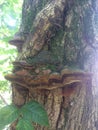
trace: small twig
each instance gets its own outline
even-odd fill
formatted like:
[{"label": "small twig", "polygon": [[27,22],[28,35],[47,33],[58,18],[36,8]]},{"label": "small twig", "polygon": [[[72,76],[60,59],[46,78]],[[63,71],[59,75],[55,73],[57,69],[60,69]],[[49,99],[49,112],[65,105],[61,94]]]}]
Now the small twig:
[{"label": "small twig", "polygon": [[3,100],[4,104],[8,105],[8,104],[2,95],[0,93],[0,98]]}]

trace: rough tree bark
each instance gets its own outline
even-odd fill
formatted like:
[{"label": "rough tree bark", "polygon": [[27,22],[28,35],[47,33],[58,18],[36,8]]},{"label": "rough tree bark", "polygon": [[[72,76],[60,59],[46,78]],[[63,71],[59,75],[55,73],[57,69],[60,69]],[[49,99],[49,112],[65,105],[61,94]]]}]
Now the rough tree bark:
[{"label": "rough tree bark", "polygon": [[92,65],[94,62],[94,57],[95,51],[97,47],[97,43],[95,39],[94,17],[98,8],[96,5],[96,0],[24,0],[22,12],[22,20],[20,28],[18,33],[16,33],[12,40],[8,43],[17,46],[18,54],[17,59],[13,63],[14,67],[13,74],[9,74],[5,77],[12,82],[12,99],[14,104],[18,106],[22,106],[27,102],[32,99],[36,100],[42,104],[43,104],[49,116],[50,128],[43,127],[36,125],[34,130],[98,130],[96,120],[98,119],[93,118],[93,104],[92,81],[92,74],[90,73],[92,69]]}]

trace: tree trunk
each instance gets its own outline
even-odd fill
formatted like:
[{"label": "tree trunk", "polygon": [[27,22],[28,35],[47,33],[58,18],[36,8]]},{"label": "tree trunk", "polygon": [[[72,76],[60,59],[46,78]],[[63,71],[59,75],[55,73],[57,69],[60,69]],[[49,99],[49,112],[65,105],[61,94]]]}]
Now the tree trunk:
[{"label": "tree trunk", "polygon": [[14,104],[18,106],[22,106],[27,102],[33,99],[38,101],[39,103],[43,104],[48,114],[50,126],[49,128],[35,125],[35,130],[98,130],[96,115],[94,111],[94,107],[92,78],[92,66],[94,62],[94,58],[95,51],[97,47],[97,42],[95,39],[95,30],[96,30],[94,26],[95,22],[95,17],[97,9],[96,2],[95,0],[35,0],[24,0],[22,12],[22,22],[19,31],[10,42],[10,44],[17,46],[18,52],[19,52],[16,61],[13,62],[14,67],[13,74],[7,75],[6,78],[12,82],[12,99]]}]

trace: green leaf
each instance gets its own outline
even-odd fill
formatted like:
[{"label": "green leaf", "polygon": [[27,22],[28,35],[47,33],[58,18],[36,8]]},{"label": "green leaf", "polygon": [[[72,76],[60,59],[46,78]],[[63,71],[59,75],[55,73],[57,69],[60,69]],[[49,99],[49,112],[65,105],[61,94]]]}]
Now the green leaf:
[{"label": "green leaf", "polygon": [[12,105],[8,105],[0,109],[0,130],[1,130],[7,125],[15,121],[18,117],[18,110],[15,106],[11,104]]},{"label": "green leaf", "polygon": [[29,122],[29,121],[22,118],[18,121],[17,127],[16,125],[16,130],[34,130],[34,128],[31,122]]},{"label": "green leaf", "polygon": [[32,122],[32,114],[27,108],[23,107],[20,109],[20,114],[23,118],[24,119],[30,121],[28,122]]},{"label": "green leaf", "polygon": [[22,112],[23,118],[30,120],[44,126],[49,126],[48,118],[47,113],[43,106],[37,102],[35,101],[31,101],[27,103],[27,104],[22,107]]}]

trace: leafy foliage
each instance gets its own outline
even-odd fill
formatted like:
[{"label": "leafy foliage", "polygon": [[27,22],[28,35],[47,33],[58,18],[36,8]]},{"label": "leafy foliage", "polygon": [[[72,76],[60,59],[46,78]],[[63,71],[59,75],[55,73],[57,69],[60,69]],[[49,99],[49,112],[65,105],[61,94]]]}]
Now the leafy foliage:
[{"label": "leafy foliage", "polygon": [[31,121],[30,123],[29,121],[22,118],[19,120],[19,122],[16,127],[16,130],[34,130],[34,128],[32,124],[31,125]]},{"label": "leafy foliage", "polygon": [[24,118],[27,119],[27,117],[29,121],[32,121],[37,123],[41,125],[48,126],[49,126],[47,114],[42,106],[43,105],[41,105],[37,102],[35,101],[31,102],[33,101],[29,102],[25,105],[22,107],[21,111]]},{"label": "leafy foliage", "polygon": [[6,106],[0,109],[0,128],[1,130],[7,125],[15,121],[18,117],[18,109],[13,105],[10,105]]},{"label": "leafy foliage", "polygon": [[0,128],[1,130],[7,125],[15,121],[16,120],[18,120],[17,127],[16,125],[16,130],[34,130],[33,123],[31,122],[34,122],[44,126],[49,126],[47,113],[46,112],[42,105],[41,106],[38,102],[34,101],[31,101],[29,102],[20,108],[17,107],[12,104],[4,107],[0,109]]},{"label": "leafy foliage", "polygon": [[9,86],[9,82],[8,82],[4,79],[4,75],[12,70],[12,66],[11,63],[15,58],[17,54],[16,52],[16,48],[10,45],[8,45],[8,42],[12,37],[18,29],[18,28],[20,24],[21,13],[22,1],[18,0],[10,0],[4,1],[6,0],[0,0],[0,73],[1,71],[0,76],[0,91],[4,91],[9,89],[8,86]]}]

